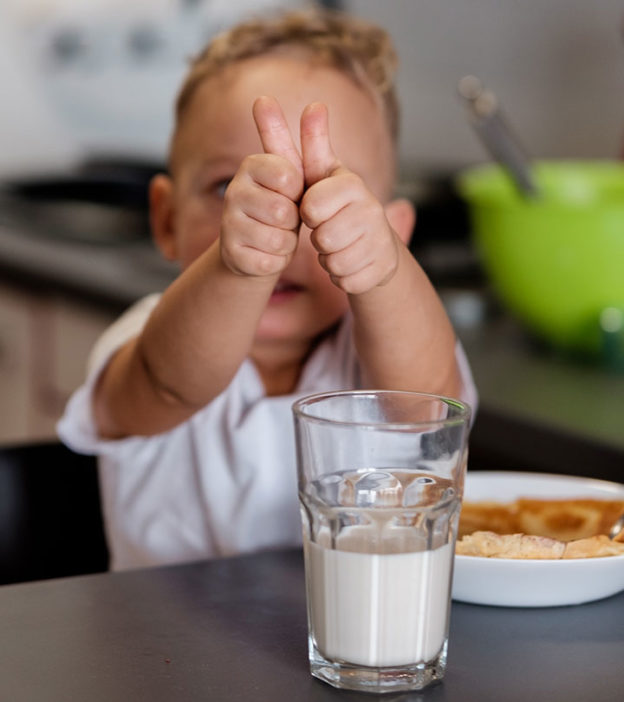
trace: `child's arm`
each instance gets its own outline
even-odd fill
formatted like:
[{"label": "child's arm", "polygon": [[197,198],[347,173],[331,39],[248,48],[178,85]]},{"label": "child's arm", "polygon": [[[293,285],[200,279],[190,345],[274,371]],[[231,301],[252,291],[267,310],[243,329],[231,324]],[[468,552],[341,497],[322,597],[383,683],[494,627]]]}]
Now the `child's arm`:
[{"label": "child's arm", "polygon": [[314,104],[307,107],[302,116],[301,133],[303,163],[307,189],[302,200],[300,209],[302,220],[311,230],[312,242],[319,252],[319,260],[336,285],[347,292],[354,317],[354,340],[363,368],[367,385],[374,387],[422,391],[457,396],[461,383],[455,356],[455,339],[453,330],[441,302],[424,272],[390,225],[396,201],[384,208],[359,177],[343,167],[333,153],[329,139],[327,110],[324,105]]},{"label": "child's arm", "polygon": [[259,99],[254,106],[254,116],[265,152],[245,159],[226,191],[220,237],[182,273],[165,292],[139,337],[129,342],[116,353],[100,377],[94,394],[94,412],[99,434],[104,437],[154,434],[176,426],[219,394],[229,383],[249,351],[258,322],[280,273],[288,264],[296,248],[300,221],[297,203],[303,190],[302,162],[275,100]]}]

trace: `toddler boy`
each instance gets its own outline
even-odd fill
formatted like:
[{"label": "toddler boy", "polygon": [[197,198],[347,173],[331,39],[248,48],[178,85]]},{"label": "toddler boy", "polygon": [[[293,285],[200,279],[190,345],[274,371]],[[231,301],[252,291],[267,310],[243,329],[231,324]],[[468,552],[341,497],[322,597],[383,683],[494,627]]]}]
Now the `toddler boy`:
[{"label": "toddler boy", "polygon": [[392,197],[396,166],[397,108],[393,82],[395,54],[387,35],[378,28],[339,14],[320,11],[245,23],[216,38],[194,62],[178,98],[168,175],[155,176],[150,187],[150,211],[154,240],[165,257],[180,262],[181,274],[162,295],[153,295],[136,304],[106,332],[93,350],[87,382],[73,396],[59,425],[59,436],[75,450],[99,455],[104,514],[114,569],[193,560],[300,543],[291,405],[297,397],[319,391],[368,387],[424,391],[476,401],[470,373],[438,296],[406,246],[415,222],[410,202]]}]

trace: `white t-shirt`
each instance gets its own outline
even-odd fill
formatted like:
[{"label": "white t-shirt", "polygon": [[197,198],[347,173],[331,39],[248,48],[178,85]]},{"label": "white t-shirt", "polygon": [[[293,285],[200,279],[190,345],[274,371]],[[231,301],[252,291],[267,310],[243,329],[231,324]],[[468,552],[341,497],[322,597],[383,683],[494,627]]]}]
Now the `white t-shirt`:
[{"label": "white t-shirt", "polygon": [[[359,388],[359,369],[351,337],[351,319],[346,317],[335,334],[322,341],[309,358],[294,394],[268,398],[253,362],[245,360],[225,391],[182,424],[157,436],[104,440],[97,436],[91,401],[94,382],[112,354],[129,339],[139,334],[160,295],[151,295],[135,304],[100,337],[91,355],[87,380],[71,397],[57,428],[61,440],[75,451],[99,456],[100,482],[105,525],[113,570],[189,561],[266,549],[298,545],[301,541],[301,526],[297,496],[296,462],[291,407],[295,399],[315,392]],[[475,407],[477,398],[469,367],[459,344],[456,350],[463,377],[462,399]]]}]

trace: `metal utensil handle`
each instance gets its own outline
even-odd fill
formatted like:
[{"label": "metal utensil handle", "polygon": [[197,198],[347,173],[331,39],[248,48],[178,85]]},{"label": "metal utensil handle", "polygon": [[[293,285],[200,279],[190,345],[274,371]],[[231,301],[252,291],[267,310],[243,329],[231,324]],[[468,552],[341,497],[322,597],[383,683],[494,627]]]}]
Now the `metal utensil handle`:
[{"label": "metal utensil handle", "polygon": [[508,171],[521,194],[528,198],[535,198],[539,196],[539,191],[532,175],[529,160],[501,111],[498,101],[491,91],[484,90],[480,81],[473,76],[466,76],[459,81],[458,90],[469,108],[473,128],[482,142],[493,158]]}]

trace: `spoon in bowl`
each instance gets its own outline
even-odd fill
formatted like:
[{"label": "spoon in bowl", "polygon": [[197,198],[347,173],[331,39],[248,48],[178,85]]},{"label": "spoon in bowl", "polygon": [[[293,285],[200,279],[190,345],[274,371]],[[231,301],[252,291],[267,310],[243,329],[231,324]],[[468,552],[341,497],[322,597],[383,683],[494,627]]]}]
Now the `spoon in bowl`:
[{"label": "spoon in bowl", "polygon": [[520,194],[527,199],[535,199],[539,197],[539,190],[532,173],[530,162],[508,122],[505,118],[495,95],[490,91],[485,89],[480,80],[476,76],[468,75],[460,79],[457,88],[468,109],[472,126],[486,149],[495,160],[506,169]]}]

